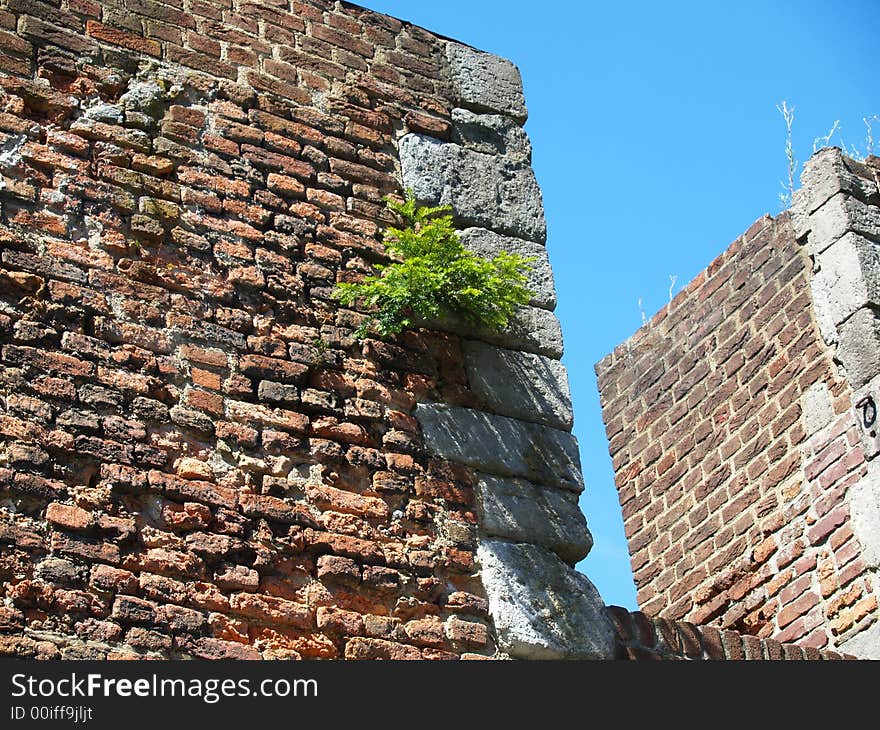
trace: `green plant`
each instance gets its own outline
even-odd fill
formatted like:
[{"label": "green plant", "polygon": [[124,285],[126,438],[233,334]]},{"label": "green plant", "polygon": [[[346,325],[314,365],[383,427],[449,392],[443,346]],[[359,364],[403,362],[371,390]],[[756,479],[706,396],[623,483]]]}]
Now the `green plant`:
[{"label": "green plant", "polygon": [[329,344],[322,336],[317,336],[312,340],[312,344],[316,351],[319,357],[323,357],[327,353],[329,349]]},{"label": "green plant", "polygon": [[402,203],[386,198],[387,207],[402,217],[405,226],[386,228],[384,243],[393,260],[390,264],[377,266],[381,274],[366,277],[362,282],[337,284],[336,296],[345,306],[360,303],[373,310],[371,317],[354,332],[355,336],[361,340],[373,330],[381,336],[395,334],[413,325],[415,320],[458,316],[470,324],[499,330],[505,327],[517,306],[528,303],[533,293],[526,288],[528,266],[533,259],[502,251],[489,260],[464,248],[453,225],[452,210],[449,206],[431,207],[419,206],[410,192]]}]

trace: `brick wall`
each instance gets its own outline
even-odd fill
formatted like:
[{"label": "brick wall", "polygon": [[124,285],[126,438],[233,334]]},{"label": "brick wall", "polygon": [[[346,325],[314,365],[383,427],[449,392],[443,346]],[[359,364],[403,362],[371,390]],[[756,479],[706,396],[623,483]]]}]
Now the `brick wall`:
[{"label": "brick wall", "polygon": [[[0,654],[46,658],[296,658],[407,659],[611,657],[614,631],[593,585],[572,567],[593,545],[576,497],[583,486],[566,374],[540,194],[532,169],[521,78],[514,64],[369,10],[341,2],[9,0],[0,14]],[[480,331],[446,319],[386,341],[352,338],[366,313],[339,307],[332,288],[387,264],[381,233],[392,222],[382,196],[401,195],[404,181],[425,202],[453,204],[465,246],[487,256],[506,249],[534,257],[533,299],[503,332]],[[549,591],[560,608],[549,621],[540,613]]]},{"label": "brick wall", "polygon": [[[836,349],[817,325],[814,263],[806,247],[801,214],[797,211],[797,234],[789,213],[759,220],[648,323],[596,366],[604,415],[640,607],[648,616],[680,620],[813,648],[838,647],[876,623],[877,587],[854,530],[849,495],[868,473],[849,372],[835,365]],[[813,177],[828,179],[821,157],[812,163]],[[870,181],[870,169],[850,162],[849,168]]]},{"label": "brick wall", "polygon": [[426,453],[412,410],[417,399],[469,404],[459,338],[435,331],[357,344],[350,333],[364,315],[339,308],[330,293],[335,281],[356,278],[384,259],[380,228],[390,221],[380,196],[400,191],[395,134],[414,131],[448,136],[451,110],[438,39],[425,31],[357,7],[327,2],[256,3],[223,1],[120,2],[9,0],[0,13],[0,137],[2,174],[0,244],[0,394],[0,654],[43,657],[448,658],[494,654],[493,629],[474,563],[476,540],[473,481],[466,469]]}]

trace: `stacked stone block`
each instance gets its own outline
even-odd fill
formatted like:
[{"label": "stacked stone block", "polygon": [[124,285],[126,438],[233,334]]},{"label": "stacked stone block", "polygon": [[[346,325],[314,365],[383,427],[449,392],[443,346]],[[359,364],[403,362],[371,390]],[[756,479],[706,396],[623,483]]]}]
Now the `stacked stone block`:
[{"label": "stacked stone block", "polygon": [[613,634],[598,593],[586,577],[573,570],[573,565],[587,554],[593,543],[576,500],[584,486],[577,443],[571,434],[572,414],[567,374],[559,359],[562,354],[561,329],[552,311],[556,300],[546,249],[546,227],[540,193],[530,164],[531,147],[520,125],[527,117],[519,73],[509,61],[450,42],[445,49],[451,70],[453,100],[451,141],[444,141],[421,134],[407,134],[399,142],[403,183],[425,204],[453,206],[465,246],[490,257],[501,250],[523,253],[535,259],[530,283],[535,293],[530,305],[519,310],[512,325],[502,332],[467,332],[460,323],[435,323],[462,335],[464,363],[476,408],[443,403],[417,405],[415,412],[430,452],[473,469],[480,513],[478,558],[501,650],[515,658],[612,658]]}]

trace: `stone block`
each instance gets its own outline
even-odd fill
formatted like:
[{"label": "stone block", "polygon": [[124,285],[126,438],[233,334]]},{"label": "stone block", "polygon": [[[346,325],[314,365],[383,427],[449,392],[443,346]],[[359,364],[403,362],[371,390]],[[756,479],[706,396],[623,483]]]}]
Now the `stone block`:
[{"label": "stone block", "polygon": [[854,390],[859,389],[877,375],[880,371],[880,321],[876,311],[870,308],[862,308],[838,327],[839,337],[837,356],[844,366],[849,382]]},{"label": "stone block", "polygon": [[466,338],[477,339],[508,349],[536,353],[555,359],[561,358],[563,351],[563,340],[560,322],[552,312],[541,308],[525,306],[516,310],[507,327],[500,331],[475,325],[456,317],[447,317],[441,320],[420,320],[418,324],[433,329],[450,332]]},{"label": "stone block", "polygon": [[840,650],[863,660],[880,660],[880,623],[874,623],[840,645]]},{"label": "stone block", "polygon": [[851,232],[843,235],[817,256],[818,270],[811,281],[814,298],[822,297],[824,308],[836,327],[859,309],[868,305],[880,305],[880,245]]},{"label": "stone block", "polygon": [[875,239],[880,240],[880,211],[874,206],[867,205],[856,198],[841,192],[831,198],[817,210],[810,215],[810,232],[808,238],[810,253],[820,254],[845,234],[850,231]]},{"label": "stone block", "polygon": [[862,547],[862,552],[861,556],[867,566],[872,569],[880,568],[880,466],[875,462],[871,462],[867,474],[857,484],[850,488],[849,501],[853,531]]},{"label": "stone block", "polygon": [[523,164],[530,164],[532,151],[530,140],[526,131],[509,117],[497,114],[478,114],[465,109],[456,109],[452,110],[453,134],[453,141],[469,149],[486,154],[502,155],[513,161]]},{"label": "stone block", "polygon": [[537,483],[550,485],[576,492],[584,490],[577,441],[572,434],[537,424],[482,412],[477,410],[440,404],[418,404],[415,413],[423,432],[427,448],[437,455],[493,475],[521,477]]},{"label": "stone block", "polygon": [[477,330],[473,333],[481,339],[505,348],[537,353],[556,359],[561,358],[563,353],[563,339],[560,322],[553,313],[541,308],[525,306],[518,309],[505,329],[500,331],[483,328]]},{"label": "stone block", "polygon": [[599,593],[588,579],[565,564],[551,551],[542,547],[485,539],[478,548],[478,560],[498,638],[499,648],[516,659],[614,659],[615,634]]},{"label": "stone block", "polygon": [[527,286],[533,293],[530,305],[550,310],[555,308],[557,300],[553,275],[546,248],[542,245],[535,242],[513,237],[500,235],[484,228],[468,228],[460,232],[459,237],[465,248],[479,255],[490,259],[502,251],[535,259],[529,265]]},{"label": "stone block", "polygon": [[451,205],[461,226],[477,226],[543,243],[546,238],[546,222],[544,216],[541,192],[531,168],[500,155],[486,154],[451,143],[445,143],[423,135],[409,134],[400,139],[399,150],[404,187],[411,190],[421,203]]},{"label": "stone block", "polygon": [[592,538],[586,524],[586,520],[578,505],[577,495],[571,492],[534,484],[525,480],[482,475],[477,482],[478,503],[482,518],[481,526],[487,536],[540,545],[552,550],[568,564],[573,565],[586,556],[592,546]]},{"label": "stone block", "polygon": [[793,207],[796,214],[795,227],[796,237],[801,238],[808,228],[807,217],[840,191],[870,202],[878,203],[878,192],[868,168],[845,157],[839,148],[826,148],[813,155],[806,163],[801,178],[802,186],[793,197]]},{"label": "stone block", "polygon": [[559,429],[570,431],[573,424],[573,412],[566,368],[561,362],[536,354],[504,349],[478,341],[465,340],[462,345],[470,389],[486,409],[502,415],[540,423]]},{"label": "stone block", "polygon": [[819,381],[810,386],[803,394],[801,398],[801,408],[803,413],[804,425],[808,435],[815,434],[830,423],[835,417],[832,398],[827,384],[823,381]]},{"label": "stone block", "polygon": [[461,105],[480,111],[486,111],[509,115],[521,123],[526,120],[527,114],[520,72],[511,61],[450,40],[446,45],[446,54],[451,73],[453,93]]}]

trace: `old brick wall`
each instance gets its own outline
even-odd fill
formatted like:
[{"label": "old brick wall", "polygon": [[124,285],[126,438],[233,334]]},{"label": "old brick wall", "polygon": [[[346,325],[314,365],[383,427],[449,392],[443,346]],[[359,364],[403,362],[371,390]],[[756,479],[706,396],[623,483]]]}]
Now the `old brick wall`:
[{"label": "old brick wall", "polygon": [[[583,486],[568,389],[539,189],[531,169],[521,80],[514,64],[346,2],[217,0],[7,0],[0,9],[0,575],[0,654],[44,658],[353,658],[611,657],[614,631],[594,586],[572,568],[593,544],[576,500]],[[534,299],[504,332],[476,332],[455,322],[434,323],[386,342],[351,337],[365,314],[337,306],[332,286],[361,277],[386,260],[381,230],[393,221],[381,200],[407,183],[424,201],[453,203],[467,247],[487,255],[504,248],[535,256]],[[549,594],[562,607],[549,617],[542,608]]]},{"label": "old brick wall", "polygon": [[[597,365],[602,405],[641,609],[647,614],[815,648],[840,647],[877,622],[877,585],[852,519],[851,498],[855,486],[865,481],[869,466],[854,396],[853,368],[839,367],[839,348],[819,328],[816,284],[822,265],[806,245],[804,214],[796,207],[794,226],[789,213],[759,220],[643,328]],[[811,213],[841,188],[831,189],[830,154],[841,167],[839,151],[819,154],[805,173],[805,190],[819,188]],[[844,172],[865,182],[859,197],[870,199],[871,169],[849,161]],[[830,216],[817,214],[812,227],[819,232]],[[842,224],[838,237],[853,228]]]},{"label": "old brick wall", "polygon": [[0,416],[0,583],[3,596],[0,653],[20,656],[129,658],[134,656],[436,658],[494,654],[495,646],[482,585],[474,573],[475,525],[473,484],[466,470],[426,454],[412,410],[417,399],[468,402],[460,343],[455,336],[427,333],[359,344],[349,334],[363,315],[339,309],[330,296],[333,282],[358,276],[383,259],[380,228],[389,221],[380,196],[400,192],[394,134],[408,130],[449,135],[450,101],[440,70],[441,42],[427,32],[357,7],[325,2],[275,3],[9,0],[0,13],[2,215],[0,289],[3,412]]}]

